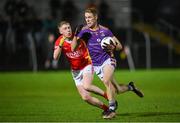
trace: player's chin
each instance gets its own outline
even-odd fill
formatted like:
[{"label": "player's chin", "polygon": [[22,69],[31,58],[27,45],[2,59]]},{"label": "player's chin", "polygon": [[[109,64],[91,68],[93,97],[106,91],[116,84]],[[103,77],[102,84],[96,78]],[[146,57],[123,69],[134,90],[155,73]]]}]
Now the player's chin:
[{"label": "player's chin", "polygon": [[90,23],[86,25],[89,27],[90,29],[93,25]]},{"label": "player's chin", "polygon": [[67,36],[69,38],[73,35],[70,33],[68,33]]}]

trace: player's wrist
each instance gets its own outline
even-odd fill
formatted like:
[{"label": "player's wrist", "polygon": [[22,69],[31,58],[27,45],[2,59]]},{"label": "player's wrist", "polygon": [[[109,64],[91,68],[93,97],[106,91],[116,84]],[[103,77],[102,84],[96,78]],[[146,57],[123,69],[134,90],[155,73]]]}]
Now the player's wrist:
[{"label": "player's wrist", "polygon": [[116,46],[114,45],[109,45],[112,47],[110,48],[112,52],[115,50],[116,50]]},{"label": "player's wrist", "polygon": [[76,37],[77,39],[77,37],[79,33],[80,32],[75,32],[74,35]]},{"label": "player's wrist", "polygon": [[60,46],[59,44],[59,48],[62,48],[61,44]]},{"label": "player's wrist", "polygon": [[79,25],[76,27],[74,35],[77,37],[83,27],[82,23],[81,25]]}]

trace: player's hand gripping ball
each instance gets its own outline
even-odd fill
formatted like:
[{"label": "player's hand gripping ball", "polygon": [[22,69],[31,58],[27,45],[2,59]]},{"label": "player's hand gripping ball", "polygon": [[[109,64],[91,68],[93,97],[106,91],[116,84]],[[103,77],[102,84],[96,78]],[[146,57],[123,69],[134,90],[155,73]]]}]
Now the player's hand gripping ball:
[{"label": "player's hand gripping ball", "polygon": [[115,47],[116,44],[112,37],[104,37],[101,42],[101,45],[102,49],[103,49],[108,52],[110,52],[114,50],[116,46]]}]

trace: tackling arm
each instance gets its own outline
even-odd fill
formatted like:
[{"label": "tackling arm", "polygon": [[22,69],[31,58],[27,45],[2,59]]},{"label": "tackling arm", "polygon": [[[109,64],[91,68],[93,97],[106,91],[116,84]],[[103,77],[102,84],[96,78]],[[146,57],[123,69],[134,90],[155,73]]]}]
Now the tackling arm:
[{"label": "tackling arm", "polygon": [[73,40],[71,44],[71,50],[73,51],[78,47],[80,38],[77,36],[83,27],[83,25],[78,25],[76,28],[74,35]]},{"label": "tackling arm", "polygon": [[75,36],[74,37],[71,44],[71,50],[74,51],[75,51],[75,50],[78,46],[79,45],[79,41],[77,40],[80,40],[79,37]]}]

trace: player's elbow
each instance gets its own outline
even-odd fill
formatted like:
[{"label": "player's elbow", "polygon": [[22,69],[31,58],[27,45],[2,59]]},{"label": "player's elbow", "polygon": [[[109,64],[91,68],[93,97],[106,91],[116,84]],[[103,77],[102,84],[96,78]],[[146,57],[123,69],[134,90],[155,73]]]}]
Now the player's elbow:
[{"label": "player's elbow", "polygon": [[60,59],[59,58],[59,55],[56,53],[53,54],[53,59],[56,60]]},{"label": "player's elbow", "polygon": [[123,48],[121,44],[119,44],[116,46],[116,50],[122,50],[122,48]]},{"label": "player's elbow", "polygon": [[123,48],[121,44],[119,46],[120,51],[121,49],[122,51],[122,47]]}]

